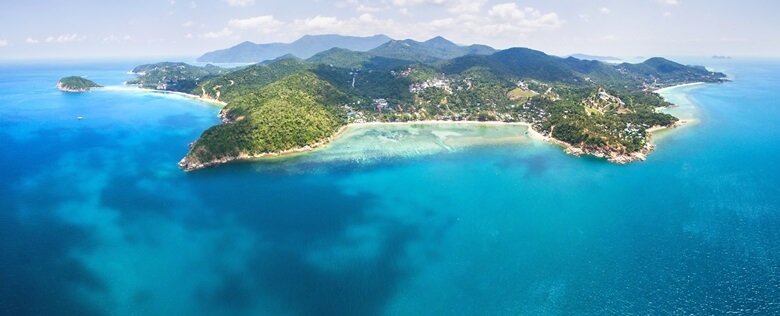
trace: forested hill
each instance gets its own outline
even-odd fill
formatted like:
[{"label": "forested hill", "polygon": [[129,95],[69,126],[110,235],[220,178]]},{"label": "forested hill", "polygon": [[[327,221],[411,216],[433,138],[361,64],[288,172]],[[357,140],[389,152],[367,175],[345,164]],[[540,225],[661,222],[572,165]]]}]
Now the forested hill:
[{"label": "forested hill", "polygon": [[343,110],[338,106],[347,103],[349,99],[347,95],[310,71],[301,71],[269,84],[258,90],[236,97],[225,109],[225,116],[229,118],[229,123],[218,125],[207,129],[193,145],[190,151],[180,164],[183,169],[190,170],[233,160],[244,157],[255,157],[270,153],[278,153],[312,146],[329,138],[341,127],[347,123]]},{"label": "forested hill", "polygon": [[68,76],[70,77],[65,77],[59,80],[57,84],[58,89],[64,92],[81,92],[88,91],[93,88],[103,87],[102,86],[90,80],[86,79],[82,77],[74,76]]},{"label": "forested hill", "polygon": [[434,62],[469,55],[490,55],[497,51],[490,47],[482,45],[460,46],[453,43],[441,37],[436,37],[424,42],[418,42],[410,39],[398,41],[394,40],[368,51],[376,56],[426,63]]},{"label": "forested hill", "polygon": [[[295,150],[319,144],[348,122],[383,122],[428,120],[525,122],[541,133],[570,146],[573,151],[603,156],[618,162],[640,159],[651,150],[647,129],[656,126],[672,126],[678,119],[656,110],[669,104],[653,91],[666,86],[694,82],[722,82],[726,75],[695,66],[686,66],[661,58],[652,58],[642,63],[613,65],[570,57],[562,58],[525,48],[513,48],[486,55],[468,55],[432,62],[380,56],[373,52],[358,52],[341,49],[332,49],[305,60],[286,58],[231,70],[174,63],[148,65],[136,69],[141,75],[134,81],[156,89],[178,91],[227,102],[221,114],[226,123],[206,131],[182,164],[184,168],[191,169],[243,157]],[[430,53],[429,47],[408,52],[419,57]],[[428,44],[445,47],[454,47],[440,39]]]}]

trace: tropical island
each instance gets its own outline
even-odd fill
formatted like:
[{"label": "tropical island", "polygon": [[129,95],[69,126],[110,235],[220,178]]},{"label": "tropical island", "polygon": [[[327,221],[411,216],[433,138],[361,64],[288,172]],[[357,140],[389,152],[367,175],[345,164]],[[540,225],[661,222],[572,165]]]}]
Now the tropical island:
[{"label": "tropical island", "polygon": [[91,90],[93,88],[104,87],[90,80],[77,76],[68,76],[70,77],[65,77],[59,80],[57,84],[57,88],[61,91],[66,92],[83,92]]},{"label": "tropical island", "polygon": [[523,123],[549,140],[563,145],[570,154],[589,154],[620,163],[646,159],[645,155],[653,150],[648,130],[675,126],[680,120],[657,110],[672,106],[654,91],[661,88],[696,82],[716,83],[725,81],[725,75],[699,66],[687,66],[662,58],[652,58],[638,64],[609,64],[599,61],[557,57],[527,48],[494,49],[483,45],[459,46],[439,36],[427,41],[391,40],[366,52],[334,47],[303,60],[288,54],[272,60],[233,69],[225,69],[211,65],[199,67],[183,63],[162,63],[139,66],[132,71],[140,76],[128,83],[151,89],[181,92],[227,104],[219,113],[223,123],[205,130],[178,165],[185,170],[192,170],[236,160],[278,155],[312,149],[327,143],[349,124],[376,122],[465,121]]}]

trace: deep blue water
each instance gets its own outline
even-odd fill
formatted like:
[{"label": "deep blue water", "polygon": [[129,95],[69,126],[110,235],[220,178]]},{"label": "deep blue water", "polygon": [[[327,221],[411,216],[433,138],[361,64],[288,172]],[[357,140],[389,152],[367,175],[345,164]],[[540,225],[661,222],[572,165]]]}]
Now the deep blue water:
[{"label": "deep blue water", "polygon": [[570,157],[553,145],[541,143],[475,147],[465,150],[410,157],[319,162],[310,155],[280,161],[233,164],[191,173],[181,172],[175,164],[204,129],[218,123],[216,107],[177,96],[111,89],[68,95],[53,87],[60,77],[80,74],[105,85],[117,85],[132,77],[125,73],[138,63],[39,65],[32,64],[0,65],[0,303],[0,315],[150,315],[325,314],[329,315],[512,314],[547,315],[780,313],[780,88],[780,60],[728,60],[702,60],[707,65],[730,73],[735,82],[692,89],[687,96],[696,104],[700,122],[665,134],[647,161],[620,166],[597,159]]}]

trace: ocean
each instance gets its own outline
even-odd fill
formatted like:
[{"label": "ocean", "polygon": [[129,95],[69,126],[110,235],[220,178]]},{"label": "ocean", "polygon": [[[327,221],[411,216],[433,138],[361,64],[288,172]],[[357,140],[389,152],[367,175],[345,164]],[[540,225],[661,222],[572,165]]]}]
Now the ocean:
[{"label": "ocean", "polygon": [[[428,124],[350,128],[342,138],[315,152],[283,158],[230,164],[189,173],[178,170],[177,163],[204,129],[219,123],[217,107],[181,96],[150,92],[121,86],[137,62],[0,63],[0,315],[479,315],[780,314],[780,88],[780,60],[778,59],[688,60],[728,73],[734,82],[666,90],[663,95],[680,106],[669,111],[691,122],[687,125],[655,134],[656,150],[644,161],[619,166],[598,158],[567,156],[559,146],[531,139],[523,126]],[[82,75],[109,88],[69,95],[54,88],[59,77]]]}]

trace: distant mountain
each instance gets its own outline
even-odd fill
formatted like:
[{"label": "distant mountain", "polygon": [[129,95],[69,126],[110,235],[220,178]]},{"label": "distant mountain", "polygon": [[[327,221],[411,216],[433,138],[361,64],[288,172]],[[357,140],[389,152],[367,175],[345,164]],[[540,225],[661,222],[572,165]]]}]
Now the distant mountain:
[{"label": "distant mountain", "polygon": [[607,62],[618,62],[622,60],[620,59],[615,57],[609,56],[599,56],[593,55],[581,54],[577,53],[579,54],[573,54],[566,57],[571,57],[582,60],[600,61]]},{"label": "distant mountain", "polygon": [[469,55],[488,55],[497,52],[493,48],[483,45],[460,46],[439,36],[424,42],[420,42],[409,39],[405,40],[393,40],[369,51],[371,53],[377,56],[427,63]]},{"label": "distant mountain", "polygon": [[401,66],[408,65],[414,61],[388,57],[379,56],[370,52],[359,52],[338,48],[334,48],[329,50],[319,53],[306,60],[308,63],[330,65],[328,66],[352,69],[358,69],[365,68],[389,70],[396,67]]},{"label": "distant mountain", "polygon": [[342,48],[334,48],[318,53],[306,60],[309,62],[330,65],[332,66],[346,68],[357,68],[364,63],[368,62],[374,55],[370,53],[350,50]]},{"label": "distant mountain", "polygon": [[335,35],[307,35],[291,43],[281,43],[257,44],[247,41],[227,49],[219,50],[207,53],[197,59],[198,62],[235,63],[240,63],[244,62],[249,63],[266,61],[290,54],[300,58],[306,59],[316,54],[330,49],[335,47],[358,51],[368,51],[392,40],[392,39],[384,35],[377,35],[369,37],[359,37]]}]

